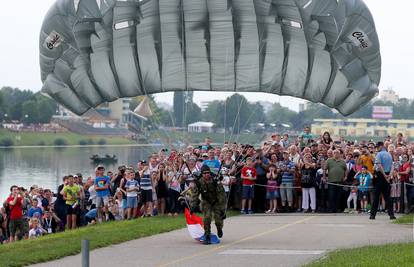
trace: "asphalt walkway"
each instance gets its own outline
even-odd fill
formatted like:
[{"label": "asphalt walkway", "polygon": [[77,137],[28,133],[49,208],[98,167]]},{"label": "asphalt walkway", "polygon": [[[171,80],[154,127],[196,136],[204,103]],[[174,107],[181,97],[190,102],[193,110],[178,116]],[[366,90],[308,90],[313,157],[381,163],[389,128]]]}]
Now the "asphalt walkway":
[{"label": "asphalt walkway", "polygon": [[[210,266],[273,266],[299,266],[318,258],[333,249],[356,247],[373,244],[407,241],[413,241],[413,228],[406,225],[397,225],[390,223],[388,216],[378,215],[376,221],[370,221],[366,215],[287,215],[251,215],[232,217],[225,221],[224,235],[221,244],[205,246],[191,239],[186,229],[178,230],[150,237],[135,240],[105,248],[95,250],[91,252],[91,266],[159,266],[195,266],[199,267]],[[59,266],[66,267],[81,266],[81,255],[75,255],[51,262],[35,265],[36,266]]]}]

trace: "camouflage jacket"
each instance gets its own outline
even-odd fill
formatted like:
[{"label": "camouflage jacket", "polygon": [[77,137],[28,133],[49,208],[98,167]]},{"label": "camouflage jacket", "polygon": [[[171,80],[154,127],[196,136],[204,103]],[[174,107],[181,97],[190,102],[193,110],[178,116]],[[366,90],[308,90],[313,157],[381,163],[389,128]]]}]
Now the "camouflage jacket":
[{"label": "camouflage jacket", "polygon": [[206,182],[204,179],[200,178],[195,181],[195,186],[192,190],[191,199],[190,203],[191,207],[196,207],[199,203],[199,196],[201,193],[201,198],[203,202],[206,202],[213,206],[214,205],[220,205],[225,206],[226,197],[224,189],[222,185],[217,183],[212,180]]}]

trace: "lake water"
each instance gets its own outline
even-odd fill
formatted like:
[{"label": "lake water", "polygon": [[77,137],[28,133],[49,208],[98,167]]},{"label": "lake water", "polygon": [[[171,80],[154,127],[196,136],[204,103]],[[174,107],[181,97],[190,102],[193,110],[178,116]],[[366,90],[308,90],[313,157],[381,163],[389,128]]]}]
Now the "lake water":
[{"label": "lake water", "polygon": [[94,164],[89,158],[94,154],[98,154],[102,156],[106,154],[113,154],[117,156],[118,162],[111,165],[106,164],[106,170],[117,171],[117,166],[122,164],[135,166],[138,161],[146,158],[153,152],[160,148],[148,146],[142,147],[132,146],[126,147],[83,147],[49,148],[42,147],[30,148],[18,148],[4,149],[0,148],[0,201],[3,201],[8,195],[10,186],[15,184],[27,188],[34,184],[44,188],[49,188],[56,192],[57,185],[61,184],[63,175],[82,173],[84,178],[94,175]]}]

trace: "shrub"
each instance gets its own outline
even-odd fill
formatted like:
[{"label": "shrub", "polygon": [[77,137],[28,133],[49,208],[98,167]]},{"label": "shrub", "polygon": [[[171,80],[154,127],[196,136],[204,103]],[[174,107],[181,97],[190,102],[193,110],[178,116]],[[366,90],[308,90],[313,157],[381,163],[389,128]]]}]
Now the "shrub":
[{"label": "shrub", "polygon": [[83,146],[88,144],[89,143],[85,140],[80,140],[79,143],[79,145]]},{"label": "shrub", "polygon": [[100,139],[98,142],[99,145],[104,145],[108,142],[104,139]]},{"label": "shrub", "polygon": [[57,146],[62,146],[67,145],[67,141],[65,139],[61,138],[58,138],[54,140],[54,145]]},{"label": "shrub", "polygon": [[45,146],[46,145],[44,141],[40,141],[36,144],[39,146]]},{"label": "shrub", "polygon": [[6,147],[13,146],[14,144],[13,140],[10,138],[4,138],[0,140],[0,146],[4,146]]}]

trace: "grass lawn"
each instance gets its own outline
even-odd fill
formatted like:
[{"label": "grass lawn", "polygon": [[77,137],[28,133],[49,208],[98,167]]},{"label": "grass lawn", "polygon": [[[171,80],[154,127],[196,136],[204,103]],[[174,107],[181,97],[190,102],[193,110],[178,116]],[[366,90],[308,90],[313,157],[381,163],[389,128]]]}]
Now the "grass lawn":
[{"label": "grass lawn", "polygon": [[[338,250],[328,253],[327,256],[308,265],[305,266],[309,267],[315,267],[330,266],[328,267],[357,266],[377,267],[386,266],[414,266],[414,242],[410,242],[408,243],[403,243],[374,246],[368,246],[360,248]],[[409,214],[401,217],[393,222],[397,224],[413,224],[413,214]]]},{"label": "grass lawn", "polygon": [[396,220],[395,219],[394,223],[399,224],[413,224],[414,220],[414,214],[407,214],[409,215],[405,215],[400,217]]},{"label": "grass lawn", "polygon": [[331,252],[325,257],[305,266],[308,267],[322,267],[326,266],[333,267],[354,266],[363,267],[392,267],[396,266],[401,267],[410,266],[414,266],[414,242],[408,242],[410,243],[391,244],[376,246],[370,246],[359,248],[338,250]]},{"label": "grass lawn", "polygon": [[[141,218],[136,220],[115,222],[106,223],[99,225],[84,227],[73,231],[69,231],[46,236],[36,239],[27,240],[5,245],[0,245],[0,256],[1,254],[0,266],[20,266],[48,261],[60,258],[65,256],[77,254],[81,251],[81,240],[86,239],[90,240],[90,248],[93,249],[108,246],[119,243],[139,238],[166,232],[185,227],[185,220],[183,216],[173,217],[162,217],[158,216],[150,218]],[[186,236],[182,238],[191,238]]]},{"label": "grass lawn", "polygon": [[87,144],[97,144],[101,139],[105,140],[105,144],[120,145],[118,144],[131,144],[134,142],[125,138],[119,137],[97,136],[86,136],[68,132],[64,133],[47,133],[29,132],[17,133],[9,131],[4,129],[0,129],[0,144],[4,139],[8,139],[12,140],[13,144],[17,146],[25,146],[48,145],[54,145],[55,140],[59,138],[64,139],[67,145],[79,145],[81,141]]}]

